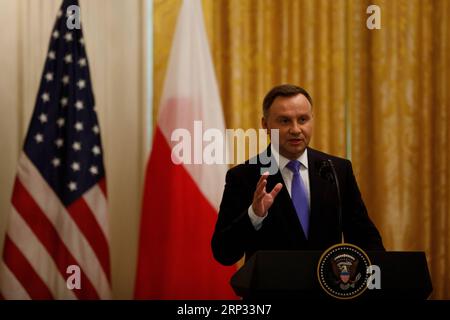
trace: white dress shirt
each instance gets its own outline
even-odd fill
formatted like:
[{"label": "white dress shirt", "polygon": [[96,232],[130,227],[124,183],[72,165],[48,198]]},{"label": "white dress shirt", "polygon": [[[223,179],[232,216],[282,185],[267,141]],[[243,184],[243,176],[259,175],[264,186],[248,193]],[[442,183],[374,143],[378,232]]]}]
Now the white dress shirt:
[{"label": "white dress shirt", "polygon": [[[277,152],[271,144],[271,150],[273,158],[275,158],[278,163],[277,164],[280,171],[289,195],[291,195],[291,187],[293,176],[293,172],[285,166],[291,161]],[[303,153],[297,160],[301,163],[300,170],[300,175],[303,181],[306,191],[308,200],[308,204],[310,207],[310,188],[308,170],[308,159],[307,148]],[[261,228],[263,220],[267,217],[268,212],[262,217],[256,215],[253,210],[252,205],[249,206],[248,213],[249,217],[252,223],[256,230],[258,230]],[[272,190],[266,190],[266,192],[270,192]]]}]

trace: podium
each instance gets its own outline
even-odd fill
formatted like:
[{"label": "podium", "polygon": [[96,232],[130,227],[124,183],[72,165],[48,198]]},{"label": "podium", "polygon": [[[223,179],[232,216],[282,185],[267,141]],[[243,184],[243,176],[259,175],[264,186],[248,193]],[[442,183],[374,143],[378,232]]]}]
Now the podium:
[{"label": "podium", "polygon": [[[317,277],[317,265],[323,252],[319,251],[258,251],[234,274],[230,281],[232,287],[237,295],[245,299],[334,299],[322,289]],[[381,271],[381,289],[367,289],[355,299],[427,299],[432,291],[432,285],[424,252],[388,252],[368,251],[367,253],[372,265],[378,265]]]}]

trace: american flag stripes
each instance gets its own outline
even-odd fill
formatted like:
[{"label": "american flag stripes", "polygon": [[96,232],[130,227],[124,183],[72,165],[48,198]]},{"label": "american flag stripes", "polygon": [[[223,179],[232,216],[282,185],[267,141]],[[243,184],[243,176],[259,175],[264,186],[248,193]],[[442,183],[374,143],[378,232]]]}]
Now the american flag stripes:
[{"label": "american flag stripes", "polygon": [[[83,36],[81,29],[67,29],[67,6],[78,5],[78,1],[64,0],[60,9],[52,32],[46,61],[34,110],[20,157],[12,197],[12,206],[0,269],[0,296],[6,299],[109,299],[111,290],[105,172],[103,164],[103,153]],[[73,273],[67,271],[70,266],[80,267],[80,288],[68,289],[68,279]]]}]

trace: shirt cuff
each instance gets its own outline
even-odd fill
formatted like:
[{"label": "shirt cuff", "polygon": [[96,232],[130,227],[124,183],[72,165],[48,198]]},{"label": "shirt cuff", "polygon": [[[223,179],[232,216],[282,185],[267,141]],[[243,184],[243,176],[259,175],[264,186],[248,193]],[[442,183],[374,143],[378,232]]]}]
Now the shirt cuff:
[{"label": "shirt cuff", "polygon": [[248,214],[252,224],[257,231],[262,227],[262,223],[263,221],[267,216],[267,211],[266,214],[262,217],[261,217],[255,214],[253,209],[251,204],[248,210]]}]

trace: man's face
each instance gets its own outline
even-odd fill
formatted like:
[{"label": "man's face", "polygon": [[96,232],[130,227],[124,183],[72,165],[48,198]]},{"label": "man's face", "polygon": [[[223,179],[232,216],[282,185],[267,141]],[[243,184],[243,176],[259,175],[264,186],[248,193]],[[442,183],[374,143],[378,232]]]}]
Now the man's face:
[{"label": "man's face", "polygon": [[279,153],[285,157],[292,160],[297,159],[304,151],[309,144],[313,129],[313,119],[312,106],[304,95],[298,94],[299,95],[289,97],[277,96],[268,111],[267,117],[262,117],[262,126],[269,131],[273,129],[279,129]]}]

